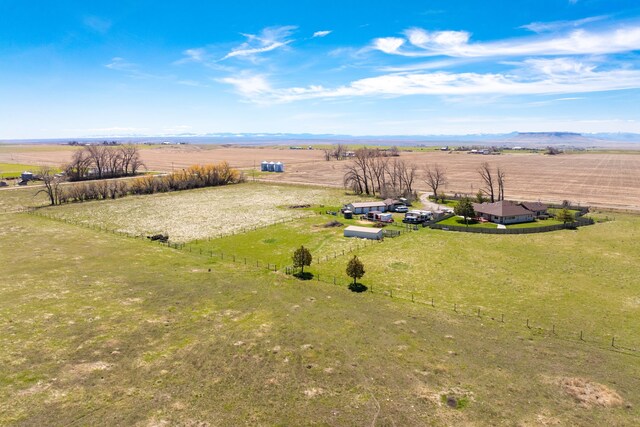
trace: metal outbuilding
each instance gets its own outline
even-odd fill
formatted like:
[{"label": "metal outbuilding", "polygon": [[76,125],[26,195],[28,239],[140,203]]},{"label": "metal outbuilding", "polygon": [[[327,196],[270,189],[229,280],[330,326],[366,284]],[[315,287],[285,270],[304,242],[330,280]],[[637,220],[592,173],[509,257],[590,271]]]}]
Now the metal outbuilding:
[{"label": "metal outbuilding", "polygon": [[375,228],[356,226],[349,226],[344,229],[344,237],[353,237],[369,239],[376,240],[381,240],[383,237],[383,230],[379,228]]}]

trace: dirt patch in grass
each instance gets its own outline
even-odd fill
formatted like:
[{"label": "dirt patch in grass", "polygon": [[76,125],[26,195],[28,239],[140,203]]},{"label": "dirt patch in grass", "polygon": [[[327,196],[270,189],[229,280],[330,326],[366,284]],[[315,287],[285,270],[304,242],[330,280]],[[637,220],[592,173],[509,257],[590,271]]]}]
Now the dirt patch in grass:
[{"label": "dirt patch in grass", "polygon": [[568,378],[566,377],[557,379],[557,384],[561,387],[563,391],[575,399],[581,405],[587,407],[601,406],[604,407],[613,407],[622,405],[624,401],[620,395],[614,390],[604,385],[581,378]]},{"label": "dirt patch in grass", "polygon": [[108,363],[101,361],[94,362],[89,362],[71,365],[65,370],[64,377],[72,380],[85,377],[92,373],[96,371],[106,370],[111,369],[112,365]]}]

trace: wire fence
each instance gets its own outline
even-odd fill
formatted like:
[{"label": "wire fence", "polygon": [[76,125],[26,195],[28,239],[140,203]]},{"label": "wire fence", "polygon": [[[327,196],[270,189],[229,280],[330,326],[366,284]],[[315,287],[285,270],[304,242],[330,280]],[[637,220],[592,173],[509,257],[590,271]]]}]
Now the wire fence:
[{"label": "wire fence", "polygon": [[[431,297],[418,292],[394,288],[378,283],[369,283],[359,289],[368,295],[416,304],[427,308],[482,321],[490,321],[498,325],[524,331],[528,331],[537,336],[573,341],[600,348],[640,357],[640,346],[619,335],[597,333],[565,323],[544,319],[526,318],[508,312],[489,309],[465,303],[447,301],[436,296]],[[189,244],[166,241],[153,241],[142,235],[133,235],[117,230],[95,225],[74,222],[67,219],[46,215],[36,209],[30,208],[23,211],[30,214],[56,221],[129,238],[141,239],[173,249],[211,259],[285,275],[292,276],[299,271],[291,265],[283,265],[253,258],[200,247]],[[355,241],[349,248],[329,254],[314,257],[314,264],[321,264],[383,244],[383,240],[372,240],[363,239]],[[307,277],[306,283],[316,282],[346,288],[354,282],[345,275],[336,275],[315,273]],[[264,227],[296,220],[296,219],[284,219]]]}]

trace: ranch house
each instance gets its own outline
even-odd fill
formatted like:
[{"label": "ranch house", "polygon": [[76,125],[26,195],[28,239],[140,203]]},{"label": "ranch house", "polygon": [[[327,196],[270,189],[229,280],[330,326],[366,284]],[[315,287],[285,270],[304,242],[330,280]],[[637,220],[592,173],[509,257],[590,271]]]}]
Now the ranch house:
[{"label": "ranch house", "polygon": [[384,202],[380,201],[381,202],[356,202],[350,203],[346,205],[346,209],[351,211],[355,214],[365,214],[371,211],[375,211],[386,212],[387,210],[387,206]]},{"label": "ranch house", "polygon": [[474,209],[478,217],[483,218],[489,221],[500,224],[514,224],[534,221],[536,216],[533,212],[520,205],[513,202],[503,200],[498,202],[491,203],[473,204]]},{"label": "ranch house", "polygon": [[523,202],[519,204],[526,209],[534,213],[536,218],[548,217],[548,205],[538,202]]}]

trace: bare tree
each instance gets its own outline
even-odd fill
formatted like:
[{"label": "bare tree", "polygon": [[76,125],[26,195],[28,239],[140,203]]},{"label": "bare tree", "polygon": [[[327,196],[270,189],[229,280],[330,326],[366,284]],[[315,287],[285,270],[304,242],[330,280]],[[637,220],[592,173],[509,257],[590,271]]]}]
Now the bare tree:
[{"label": "bare tree", "polygon": [[496,175],[498,187],[498,200],[504,200],[504,190],[505,178],[506,176],[504,170],[499,167],[497,167],[496,171]]},{"label": "bare tree", "polygon": [[135,175],[144,164],[140,157],[138,147],[131,145],[119,146],[121,147],[105,146],[89,146],[85,147],[81,150],[75,152],[70,163],[64,168],[68,178],[73,181],[87,179],[91,177],[90,172],[93,172],[96,178],[102,178],[117,177],[131,175]]},{"label": "bare tree", "polygon": [[395,158],[390,160],[384,152],[376,149],[363,148],[356,151],[352,162],[346,168],[344,178],[344,185],[357,193],[362,193],[375,196],[394,197],[401,195],[410,198],[413,194],[413,187],[417,173],[416,165]]},{"label": "bare tree", "polygon": [[434,198],[438,198],[438,189],[442,186],[446,185],[447,181],[446,170],[437,163],[433,165],[427,165],[425,181],[430,188],[433,192]]},{"label": "bare tree", "polygon": [[482,180],[484,184],[483,190],[489,197],[491,203],[495,202],[495,188],[494,177],[491,170],[490,166],[487,162],[483,162],[480,167],[478,171]]},{"label": "bare tree", "polygon": [[399,165],[399,169],[401,174],[400,177],[402,192],[405,196],[409,196],[413,194],[413,186],[417,173],[417,166],[413,163],[408,163],[402,160],[395,160]]},{"label": "bare tree", "polygon": [[91,163],[91,159],[90,159],[86,150],[79,150],[74,152],[71,162],[67,164],[64,168],[65,173],[68,179],[73,181],[82,179],[83,177],[87,176]]},{"label": "bare tree", "polygon": [[128,144],[130,145],[124,145],[120,147],[120,156],[122,164],[121,168],[124,175],[136,175],[137,169],[143,166],[142,160],[140,158],[138,147]]},{"label": "bare tree", "polygon": [[93,166],[95,167],[96,173],[98,178],[102,178],[108,166],[108,147],[102,146],[97,146],[93,145],[91,146],[87,146],[86,150]]},{"label": "bare tree", "polygon": [[43,188],[36,192],[36,195],[41,193],[45,193],[49,199],[51,205],[56,205],[60,203],[62,177],[56,175],[53,170],[49,167],[46,166],[41,168],[37,174],[44,184],[44,188]]},{"label": "bare tree", "polygon": [[334,149],[333,152],[333,156],[334,156],[336,160],[342,160],[346,155],[347,150],[347,146],[343,144],[337,144]]}]

